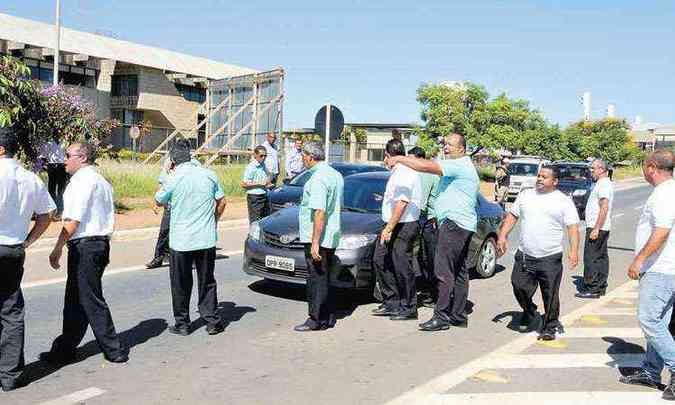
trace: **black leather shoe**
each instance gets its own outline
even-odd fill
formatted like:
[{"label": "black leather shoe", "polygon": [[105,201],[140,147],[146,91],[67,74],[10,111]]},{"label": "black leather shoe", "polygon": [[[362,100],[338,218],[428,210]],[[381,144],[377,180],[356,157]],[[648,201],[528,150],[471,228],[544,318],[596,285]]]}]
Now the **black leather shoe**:
[{"label": "black leather shoe", "polygon": [[153,269],[161,267],[163,265],[163,261],[164,257],[162,256],[158,257],[156,257],[146,264],[146,269]]},{"label": "black leather shoe", "polygon": [[326,326],[319,323],[310,318],[306,320],[303,324],[298,325],[294,327],[294,330],[298,332],[303,332],[316,331],[325,330]]},{"label": "black leather shoe", "polygon": [[562,325],[557,325],[559,326],[545,327],[537,338],[537,340],[550,341],[554,340],[556,339],[556,335],[560,333],[564,333],[564,329],[563,329]]},{"label": "black leather shoe", "polygon": [[664,388],[662,396],[662,399],[671,401],[675,401],[675,375],[671,374],[669,384]]},{"label": "black leather shoe", "polygon": [[224,325],[222,323],[218,323],[213,325],[208,325],[206,328],[207,333],[210,335],[216,335],[224,331],[225,329]]},{"label": "black leather shoe", "polygon": [[450,323],[446,321],[434,317],[428,321],[419,325],[419,329],[422,331],[438,331],[445,330],[449,329]]},{"label": "black leather shoe", "polygon": [[372,310],[371,314],[377,316],[392,316],[398,314],[399,311],[385,305],[382,305]]},{"label": "black leather shoe", "polygon": [[115,357],[110,357],[104,356],[104,357],[108,362],[115,363],[124,363],[128,362],[129,358],[127,354],[122,354]]},{"label": "black leather shoe", "polygon": [[191,333],[188,326],[186,326],[173,325],[168,327],[168,329],[169,333],[182,336],[187,336]]},{"label": "black leather shoe", "polygon": [[452,321],[451,319],[450,324],[451,326],[459,328],[468,328],[468,321]]},{"label": "black leather shoe", "polygon": [[70,363],[74,361],[76,356],[75,353],[69,354],[62,353],[49,351],[49,352],[40,353],[39,358],[42,362],[43,361],[47,362],[53,365],[65,365]]},{"label": "black leather shoe", "polygon": [[600,298],[600,297],[605,294],[599,293],[584,291],[585,292],[581,292],[575,293],[575,297],[585,299],[596,299]]},{"label": "black leather shoe", "polygon": [[4,382],[0,383],[1,389],[2,387],[2,391],[7,392],[15,390],[23,387],[27,385],[27,381],[23,378],[20,377],[20,378],[10,383],[11,382]]},{"label": "black leather shoe", "polygon": [[418,318],[418,314],[417,310],[410,310],[406,311],[401,311],[395,314],[391,315],[389,319],[392,320],[396,321],[403,320],[417,320]]},{"label": "black leather shoe", "polygon": [[665,387],[666,386],[659,381],[653,378],[643,369],[640,369],[631,374],[619,377],[619,382],[626,384],[643,386],[660,390],[664,390]]}]

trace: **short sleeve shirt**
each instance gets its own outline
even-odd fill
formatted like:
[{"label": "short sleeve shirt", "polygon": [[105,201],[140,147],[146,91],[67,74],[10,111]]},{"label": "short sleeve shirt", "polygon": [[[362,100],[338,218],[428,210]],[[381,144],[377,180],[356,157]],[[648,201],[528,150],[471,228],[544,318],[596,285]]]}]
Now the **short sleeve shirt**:
[{"label": "short sleeve shirt", "polygon": [[558,190],[547,193],[540,193],[533,189],[526,189],[521,191],[510,209],[511,213],[520,219],[521,224],[519,248],[523,253],[536,258],[540,258],[563,252],[563,238],[566,227],[580,222],[573,200]]},{"label": "short sleeve shirt", "polygon": [[216,246],[217,232],[215,216],[216,201],[224,197],[224,192],[216,175],[213,171],[197,165],[191,162],[187,162],[177,166],[174,173],[166,184],[155,195],[155,200],[162,204],[170,203],[171,211],[169,243],[170,248],[177,251],[192,251],[212,248]]},{"label": "short sleeve shirt", "polygon": [[594,227],[598,218],[600,210],[600,199],[608,199],[608,208],[609,208],[607,216],[601,230],[606,231],[610,231],[611,227],[611,217],[614,195],[614,189],[612,181],[607,177],[602,177],[594,185],[590,193],[585,209],[585,216],[586,226],[590,228]]},{"label": "short sleeve shirt", "polygon": [[9,158],[0,158],[0,245],[17,245],[23,243],[26,239],[33,214],[46,214],[57,208],[43,183],[38,176],[22,167],[16,160]]},{"label": "short sleeve shirt", "polygon": [[421,184],[420,180],[419,173],[408,167],[398,163],[393,169],[386,186],[382,206],[382,218],[384,222],[388,222],[393,214],[394,208],[398,201],[404,201],[408,203],[399,221],[401,223],[413,222],[419,219],[422,196]]},{"label": "short sleeve shirt", "polygon": [[[254,158],[247,166],[244,173],[243,180],[248,182],[261,183],[265,184],[269,179],[269,174],[264,164],[261,164],[257,161]],[[263,185],[259,187],[251,188],[246,190],[246,194],[259,195],[264,195],[267,191]]]},{"label": "short sleeve shirt", "polygon": [[84,237],[109,236],[114,232],[114,207],[113,190],[111,184],[100,175],[93,166],[83,166],[71,178],[63,196],[64,204],[64,210],[61,216],[66,220],[72,220],[80,222],[75,232],[71,237],[71,240],[79,239]]},{"label": "short sleeve shirt", "polygon": [[299,210],[300,243],[311,243],[313,232],[313,216],[315,210],[324,210],[326,221],[323,234],[320,241],[320,246],[325,248],[334,249],[338,247],[341,236],[341,212],[344,182],[341,174],[324,162],[320,162],[310,169],[311,177],[304,185],[302,199]]},{"label": "short sleeve shirt", "polygon": [[440,180],[438,191],[438,196],[434,205],[434,211],[439,222],[446,220],[450,220],[456,223],[460,227],[471,232],[475,232],[477,228],[478,217],[476,212],[479,187],[479,178],[475,168],[469,157],[466,156],[458,159],[449,159],[439,160],[438,162],[442,169],[443,175]]},{"label": "short sleeve shirt", "polygon": [[276,148],[268,142],[266,140],[262,145],[267,150],[267,156],[264,162],[268,172],[272,175],[279,175],[279,163],[278,152]]},{"label": "short sleeve shirt", "polygon": [[438,189],[440,181],[440,176],[429,173],[419,173],[421,184],[422,199],[420,204],[422,211],[426,211],[428,219],[435,218],[435,212],[433,207],[438,194]]},{"label": "short sleeve shirt", "polygon": [[675,180],[671,179],[658,185],[651,194],[642,210],[637,229],[635,243],[635,252],[638,253],[643,249],[655,228],[664,228],[670,230],[669,236],[660,250],[656,252],[645,260],[640,272],[655,272],[669,274],[675,274],[675,232],[672,231],[675,224],[675,205],[674,201],[675,191]]},{"label": "short sleeve shirt", "polygon": [[286,162],[286,176],[291,178],[302,172],[304,169],[304,165],[302,159],[302,153],[294,148],[288,151]]}]

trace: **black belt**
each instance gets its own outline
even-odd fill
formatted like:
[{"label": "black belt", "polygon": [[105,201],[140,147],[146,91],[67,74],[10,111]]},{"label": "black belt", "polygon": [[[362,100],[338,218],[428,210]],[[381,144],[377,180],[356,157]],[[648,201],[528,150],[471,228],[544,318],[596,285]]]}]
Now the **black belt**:
[{"label": "black belt", "polygon": [[76,246],[78,244],[83,242],[87,242],[104,241],[109,242],[111,237],[107,236],[92,236],[90,237],[86,237],[78,238],[73,240],[69,240],[67,243],[68,247]]}]

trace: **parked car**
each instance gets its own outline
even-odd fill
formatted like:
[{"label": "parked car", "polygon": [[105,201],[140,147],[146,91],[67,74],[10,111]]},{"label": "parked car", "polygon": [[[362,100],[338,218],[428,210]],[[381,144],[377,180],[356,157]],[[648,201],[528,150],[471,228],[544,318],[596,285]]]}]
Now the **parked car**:
[{"label": "parked car", "polygon": [[[273,213],[283,208],[298,205],[301,199],[303,187],[311,175],[311,172],[306,171],[299,174],[289,181],[286,181],[283,186],[277,187],[269,193],[270,208],[270,212]],[[389,171],[385,167],[373,165],[346,163],[340,162],[330,163],[330,165],[344,177],[349,176],[353,174],[371,172],[385,172]]]},{"label": "parked car", "polygon": [[[336,263],[331,275],[331,284],[337,287],[370,289],[374,288],[375,278],[372,263],[374,248],[379,233],[385,225],[381,219],[381,207],[389,172],[373,172],[352,175],[345,178],[344,193],[344,203],[341,215],[342,227],[342,237],[336,252]],[[299,242],[298,217],[298,207],[287,207],[251,225],[245,244],[243,271],[251,275],[255,275],[268,279],[296,283],[305,283],[308,274],[304,254],[304,247]],[[477,231],[472,238],[466,264],[481,277],[489,277],[494,274],[496,267],[496,235],[503,216],[502,208],[479,195],[478,202],[479,225]],[[419,265],[413,259],[414,266]]]},{"label": "parked car", "polygon": [[573,201],[581,219],[585,219],[585,207],[593,185],[593,181],[590,169],[590,165],[586,162],[555,161],[552,165],[557,166],[560,172],[559,179],[558,189],[567,195],[571,197]]},{"label": "parked car", "polygon": [[508,194],[506,200],[509,202],[513,202],[521,191],[528,188],[534,188],[539,170],[543,166],[551,161],[536,157],[520,157],[511,159],[508,168],[510,179]]}]

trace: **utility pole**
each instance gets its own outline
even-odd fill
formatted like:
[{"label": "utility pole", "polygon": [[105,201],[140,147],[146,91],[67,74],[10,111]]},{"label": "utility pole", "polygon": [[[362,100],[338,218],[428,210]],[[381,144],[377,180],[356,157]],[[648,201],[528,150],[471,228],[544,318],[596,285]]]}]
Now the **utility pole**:
[{"label": "utility pole", "polygon": [[60,54],[60,34],[61,30],[60,25],[60,0],[56,0],[56,44],[54,57],[53,78],[53,83],[55,86],[59,84]]}]

